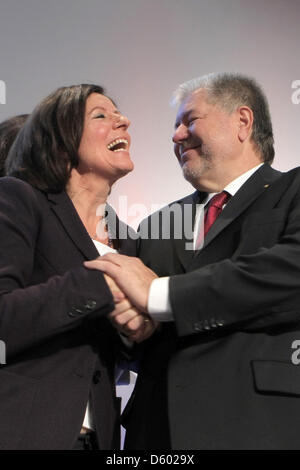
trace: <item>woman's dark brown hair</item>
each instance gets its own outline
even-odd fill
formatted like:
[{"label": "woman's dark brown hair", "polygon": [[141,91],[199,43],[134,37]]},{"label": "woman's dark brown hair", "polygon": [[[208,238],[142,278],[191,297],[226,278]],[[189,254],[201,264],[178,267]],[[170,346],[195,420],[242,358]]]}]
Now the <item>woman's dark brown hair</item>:
[{"label": "woman's dark brown hair", "polygon": [[17,177],[26,181],[33,186],[45,192],[60,192],[66,187],[72,168],[76,168],[78,164],[78,152],[84,125],[85,107],[87,99],[92,93],[98,93],[104,96],[104,89],[97,85],[82,84],[73,86],[59,88],[39,103],[30,116],[13,144],[6,161],[6,175]]},{"label": "woman's dark brown hair", "polygon": [[4,176],[5,173],[4,168],[6,159],[12,145],[17,135],[28,117],[28,114],[21,114],[23,115],[18,115],[10,118],[0,123],[0,177]]}]

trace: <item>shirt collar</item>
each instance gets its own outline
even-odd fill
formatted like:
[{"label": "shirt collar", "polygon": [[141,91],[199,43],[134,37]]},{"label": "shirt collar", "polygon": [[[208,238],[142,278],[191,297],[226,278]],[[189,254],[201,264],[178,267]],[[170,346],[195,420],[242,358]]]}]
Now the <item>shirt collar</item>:
[{"label": "shirt collar", "polygon": [[[233,197],[243,185],[264,163],[262,163],[252,168],[235,179],[228,184],[223,190],[227,192]],[[202,204],[206,205],[217,193],[208,193]]]}]

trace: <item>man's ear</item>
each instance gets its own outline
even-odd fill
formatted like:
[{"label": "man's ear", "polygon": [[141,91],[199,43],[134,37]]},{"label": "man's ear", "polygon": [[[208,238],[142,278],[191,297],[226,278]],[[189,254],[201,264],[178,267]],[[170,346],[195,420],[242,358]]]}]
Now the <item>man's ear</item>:
[{"label": "man's ear", "polygon": [[244,142],[246,140],[251,137],[253,124],[253,113],[251,109],[246,106],[242,106],[237,110],[238,114],[238,124],[239,126],[238,135],[240,142]]}]

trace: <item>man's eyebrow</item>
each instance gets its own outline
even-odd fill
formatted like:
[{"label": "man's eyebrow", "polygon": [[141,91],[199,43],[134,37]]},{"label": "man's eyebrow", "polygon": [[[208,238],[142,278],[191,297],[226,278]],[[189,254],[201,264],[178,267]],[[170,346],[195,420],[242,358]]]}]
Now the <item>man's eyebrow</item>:
[{"label": "man's eyebrow", "polygon": [[176,129],[179,126],[182,121],[186,120],[193,111],[194,110],[188,110],[179,115],[179,120],[178,118],[175,122],[174,128]]}]

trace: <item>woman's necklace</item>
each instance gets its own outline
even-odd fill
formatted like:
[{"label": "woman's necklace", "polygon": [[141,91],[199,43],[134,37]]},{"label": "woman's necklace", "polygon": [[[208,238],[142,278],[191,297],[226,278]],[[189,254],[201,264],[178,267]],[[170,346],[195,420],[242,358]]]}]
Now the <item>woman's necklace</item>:
[{"label": "woman's necklace", "polygon": [[96,229],[96,233],[92,234],[89,231],[89,236],[90,234],[91,238],[105,244],[111,248],[114,248],[112,237],[111,239],[109,228],[107,223],[105,223],[105,226],[101,220],[98,224]]}]

